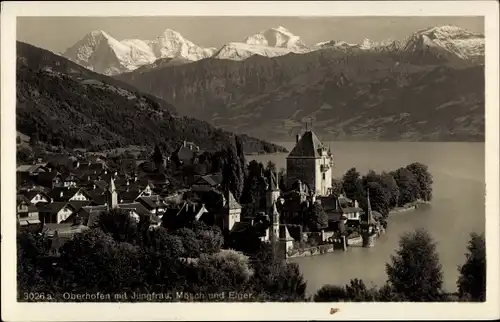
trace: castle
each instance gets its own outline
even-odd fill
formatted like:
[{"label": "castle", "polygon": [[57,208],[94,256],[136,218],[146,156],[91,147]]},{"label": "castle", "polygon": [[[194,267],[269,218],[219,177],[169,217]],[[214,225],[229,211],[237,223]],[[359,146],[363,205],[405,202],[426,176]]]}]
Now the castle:
[{"label": "castle", "polygon": [[290,187],[298,180],[306,184],[313,193],[318,196],[327,196],[331,194],[332,184],[332,169],[334,164],[333,157],[330,148],[327,149],[314,133],[315,132],[307,131],[301,136],[297,134],[295,146],[286,159],[287,186]]}]

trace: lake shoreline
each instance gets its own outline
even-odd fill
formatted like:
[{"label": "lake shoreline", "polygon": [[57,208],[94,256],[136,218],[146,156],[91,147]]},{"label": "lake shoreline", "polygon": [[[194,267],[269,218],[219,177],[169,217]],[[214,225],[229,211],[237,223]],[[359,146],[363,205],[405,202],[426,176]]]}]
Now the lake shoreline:
[{"label": "lake shoreline", "polygon": [[[310,257],[330,253],[339,250],[341,250],[333,244],[326,244],[324,245],[313,246],[305,248],[293,250],[297,252],[290,255],[287,251],[286,259],[296,258],[301,257]],[[399,207],[389,211],[389,215],[404,213],[418,209],[419,205],[425,204],[429,204],[430,202],[419,200],[407,205]],[[347,238],[347,246],[362,245],[362,237],[356,236],[357,237]],[[384,229],[384,235],[388,231]]]}]

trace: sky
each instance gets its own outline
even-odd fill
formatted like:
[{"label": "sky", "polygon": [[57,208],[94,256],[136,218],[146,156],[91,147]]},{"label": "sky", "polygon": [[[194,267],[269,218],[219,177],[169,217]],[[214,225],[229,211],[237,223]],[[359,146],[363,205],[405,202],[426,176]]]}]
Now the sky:
[{"label": "sky", "polygon": [[484,33],[484,17],[433,17],[429,16],[401,17],[243,17],[206,17],[177,17],[169,16],[155,17],[22,17],[17,19],[17,40],[21,41],[59,53],[64,51],[93,30],[103,30],[118,40],[122,40],[128,38],[153,39],[160,35],[166,28],[175,30],[196,44],[205,47],[219,47],[230,41],[240,41],[248,36],[269,28],[282,26],[301,38],[308,46],[319,42],[331,40],[341,40],[353,43],[360,43],[366,38],[376,41],[392,40],[401,39],[416,31],[432,26],[447,25],[455,25],[466,29],[472,32]]}]

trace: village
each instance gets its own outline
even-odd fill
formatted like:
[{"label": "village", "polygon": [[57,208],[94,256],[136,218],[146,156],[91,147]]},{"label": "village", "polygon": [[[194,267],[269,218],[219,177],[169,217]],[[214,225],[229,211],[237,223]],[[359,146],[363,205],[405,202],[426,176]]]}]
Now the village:
[{"label": "village", "polygon": [[[246,251],[245,241],[256,237],[263,242],[273,242],[279,246],[280,254],[284,257],[304,256],[332,251],[338,246],[345,250],[349,240],[346,240],[346,227],[356,227],[361,234],[364,246],[370,247],[374,245],[374,236],[384,230],[376,219],[380,217],[380,213],[372,212],[369,202],[366,210],[360,208],[358,201],[352,200],[342,194],[334,195],[332,188],[332,168],[335,162],[332,153],[312,131],[307,131],[301,136],[297,135],[295,146],[287,158],[286,180],[278,177],[277,170],[261,174],[262,190],[265,200],[250,216],[242,213],[243,206],[237,201],[228,187],[224,187],[222,175],[218,173],[193,176],[187,189],[175,191],[168,189],[170,182],[166,174],[144,167],[145,160],[131,172],[119,171],[108,166],[105,157],[101,155],[80,156],[67,156],[67,162],[73,167],[59,166],[40,160],[33,164],[19,165],[17,169],[17,217],[20,228],[35,232],[42,232],[52,240],[51,252],[56,255],[59,248],[76,234],[95,226],[101,213],[113,209],[125,210],[137,222],[144,220],[149,223],[149,229],[181,227],[197,220],[221,228],[227,247],[232,249]],[[163,166],[182,167],[192,163],[201,152],[195,144],[183,141],[172,155],[163,160]],[[319,204],[329,220],[327,227],[311,231],[295,220],[303,214],[305,209],[310,209]],[[360,233],[350,239],[352,243],[360,242]]]}]

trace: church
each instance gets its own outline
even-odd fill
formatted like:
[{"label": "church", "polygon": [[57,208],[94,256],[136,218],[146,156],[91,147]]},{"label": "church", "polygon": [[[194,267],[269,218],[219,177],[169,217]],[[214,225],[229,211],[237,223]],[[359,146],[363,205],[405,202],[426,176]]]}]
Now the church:
[{"label": "church", "polygon": [[286,170],[287,176],[286,185],[290,187],[299,180],[303,183],[307,185],[311,192],[318,196],[327,196],[331,194],[332,190],[332,170],[334,163],[333,156],[330,149],[325,146],[319,139],[313,131],[307,130],[303,135],[297,135],[295,146],[286,159]]}]

